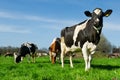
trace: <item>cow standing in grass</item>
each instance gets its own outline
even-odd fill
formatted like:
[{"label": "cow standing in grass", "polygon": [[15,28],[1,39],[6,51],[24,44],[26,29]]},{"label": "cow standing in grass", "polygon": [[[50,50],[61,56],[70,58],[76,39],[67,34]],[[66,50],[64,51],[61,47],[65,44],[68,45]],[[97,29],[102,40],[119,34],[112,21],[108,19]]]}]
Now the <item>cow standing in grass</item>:
[{"label": "cow standing in grass", "polygon": [[28,43],[27,41],[27,43],[23,43],[20,48],[19,52],[16,56],[16,54],[14,54],[15,62],[18,63],[23,60],[23,56],[24,58],[27,54],[28,56],[29,61],[30,60],[30,56],[32,56],[33,60],[34,63],[35,61],[35,52],[37,48],[38,47],[34,44],[32,43]]},{"label": "cow standing in grass", "polygon": [[55,61],[56,63],[56,58],[57,56],[60,57],[61,50],[60,41],[61,41],[60,38],[57,38],[53,39],[53,40],[49,48],[49,53],[50,59],[54,65]]},{"label": "cow standing in grass", "polygon": [[[85,15],[89,17],[91,17],[91,19],[88,19],[78,24],[74,25],[70,27],[65,27],[67,28],[62,29],[61,34],[61,59],[62,67],[64,67],[64,59],[63,61],[64,55],[65,53],[70,52],[70,53],[75,51],[76,49],[80,49],[80,48],[82,49],[82,53],[84,58],[85,64],[85,71],[88,71],[90,68],[91,55],[95,53],[96,47],[100,39],[100,35],[102,30],[103,24],[103,18],[104,16],[107,17],[112,13],[112,10],[110,9],[105,12],[101,11],[103,10],[99,8],[95,8],[97,9],[94,9],[92,13],[88,11],[85,11]],[[70,66],[73,67],[72,60],[72,55],[70,55]]]}]

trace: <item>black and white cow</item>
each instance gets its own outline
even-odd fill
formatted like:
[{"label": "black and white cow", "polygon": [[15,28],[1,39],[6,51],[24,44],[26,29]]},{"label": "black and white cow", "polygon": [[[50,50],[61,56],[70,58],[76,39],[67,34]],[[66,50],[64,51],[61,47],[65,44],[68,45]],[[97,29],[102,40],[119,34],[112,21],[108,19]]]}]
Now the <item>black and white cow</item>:
[{"label": "black and white cow", "polygon": [[34,63],[35,61],[35,52],[37,48],[37,46],[35,44],[31,43],[26,42],[28,43],[23,43],[20,48],[19,52],[16,56],[16,54],[14,54],[15,62],[18,63],[23,60],[23,56],[24,58],[27,54],[29,56],[29,60],[30,60],[30,56],[32,56],[33,60]]},{"label": "black and white cow", "polygon": [[[64,54],[68,52],[74,52],[76,49],[81,48],[82,52],[85,62],[85,71],[89,70],[90,68],[91,55],[94,54],[96,47],[100,39],[100,35],[102,30],[103,24],[103,18],[104,16],[108,17],[112,12],[112,10],[110,9],[105,12],[101,11],[103,10],[99,8],[95,8],[97,9],[94,9],[92,13],[88,11],[86,11],[84,12],[86,16],[91,17],[91,18],[84,21],[78,24],[74,25],[70,27],[65,27],[67,28],[62,29],[61,34],[61,59],[62,67],[64,67],[64,62],[63,57],[64,59]],[[73,67],[72,60],[72,54],[70,57],[70,66]]]}]

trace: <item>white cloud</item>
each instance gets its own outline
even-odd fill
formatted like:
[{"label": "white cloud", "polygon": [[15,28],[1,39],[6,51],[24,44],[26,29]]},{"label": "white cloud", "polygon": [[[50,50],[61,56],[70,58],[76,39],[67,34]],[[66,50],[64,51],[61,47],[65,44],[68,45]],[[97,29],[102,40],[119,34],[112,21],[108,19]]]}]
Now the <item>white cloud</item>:
[{"label": "white cloud", "polygon": [[32,33],[28,30],[24,29],[18,29],[12,26],[2,25],[0,25],[0,32],[4,32],[17,33],[21,33],[25,34]]},{"label": "white cloud", "polygon": [[7,12],[0,12],[0,18],[7,18],[12,19],[25,20],[37,21],[50,23],[54,23],[67,24],[71,24],[72,22],[72,24],[77,22],[78,21],[66,20],[53,19],[44,17],[31,15],[23,14],[18,14]]},{"label": "white cloud", "polygon": [[[80,3],[82,1],[78,0],[61,0],[63,1],[57,0],[31,0],[33,1],[42,2],[46,3],[50,3],[54,4],[52,3],[57,4],[72,4],[76,5]],[[29,1],[30,1],[30,0],[29,0]]]},{"label": "white cloud", "polygon": [[[36,21],[41,23],[44,22],[47,24],[41,24],[43,25],[39,24],[39,25],[37,24],[35,25],[36,27],[40,25],[40,26],[44,28],[50,29],[59,30],[63,27],[75,24],[79,21],[62,20],[54,19],[44,17],[31,15],[24,14],[20,14],[16,13],[18,14],[11,12],[0,12],[0,18],[3,18],[17,20],[25,20],[29,22],[30,21],[32,21],[34,24],[34,20],[36,23]],[[30,30],[22,29],[18,29],[18,26],[9,25],[11,26],[4,24],[0,24],[0,32],[5,32],[20,33],[31,33],[31,31]]]},{"label": "white cloud", "polygon": [[[38,16],[33,15],[21,14],[17,14],[9,12],[0,12],[0,18],[7,18],[11,19],[24,20],[36,21],[49,23],[60,24],[68,26],[69,25],[73,25],[77,23],[79,21],[75,20],[77,21],[68,20],[64,20],[54,19]],[[113,23],[115,22],[105,22],[104,24],[104,28],[107,29],[116,31],[120,31],[120,26],[119,28],[120,25],[118,24]],[[28,30],[14,30],[14,28],[10,27],[6,27],[6,29],[2,29],[2,27],[0,24],[0,31],[5,32],[5,31],[12,32],[26,33],[30,33],[29,32]]]},{"label": "white cloud", "polygon": [[0,12],[0,17],[3,18],[8,18],[12,19],[16,19],[19,18],[11,13],[4,12]]}]

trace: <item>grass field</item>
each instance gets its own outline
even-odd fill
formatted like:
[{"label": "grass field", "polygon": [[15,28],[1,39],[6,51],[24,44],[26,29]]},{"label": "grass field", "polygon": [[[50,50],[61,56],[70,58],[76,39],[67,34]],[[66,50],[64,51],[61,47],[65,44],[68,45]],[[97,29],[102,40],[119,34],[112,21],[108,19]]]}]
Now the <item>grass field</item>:
[{"label": "grass field", "polygon": [[73,59],[74,68],[70,68],[69,61],[66,57],[65,59],[65,65],[63,69],[58,61],[56,64],[51,64],[48,56],[44,57],[42,57],[36,58],[36,63],[28,63],[26,58],[24,59],[22,63],[16,64],[14,62],[13,57],[7,57],[1,56],[0,59],[0,80],[120,80],[120,58],[110,58],[112,59],[104,58],[93,58],[91,65],[91,68],[89,72],[85,72],[84,69],[84,62],[83,58],[75,59]]}]

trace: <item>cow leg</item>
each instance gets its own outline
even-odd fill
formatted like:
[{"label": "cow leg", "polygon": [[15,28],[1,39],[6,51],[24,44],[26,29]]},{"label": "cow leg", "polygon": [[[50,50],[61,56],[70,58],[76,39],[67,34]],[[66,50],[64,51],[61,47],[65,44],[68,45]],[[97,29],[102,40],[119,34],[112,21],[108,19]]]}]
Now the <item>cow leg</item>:
[{"label": "cow leg", "polygon": [[31,58],[30,55],[31,54],[27,54],[28,59],[28,63],[30,63]]},{"label": "cow leg", "polygon": [[73,67],[72,58],[72,54],[70,52],[70,65],[72,69]]},{"label": "cow leg", "polygon": [[35,53],[32,53],[32,62],[35,63]]},{"label": "cow leg", "polygon": [[90,53],[88,57],[89,58],[88,61],[88,69],[90,69],[91,64],[91,60],[92,58]]},{"label": "cow leg", "polygon": [[67,51],[66,48],[67,48],[64,41],[64,37],[61,37],[61,52],[60,56],[61,54],[61,59],[62,67],[64,67],[64,55]]},{"label": "cow leg", "polygon": [[85,63],[85,71],[88,71],[88,65],[89,57],[88,56],[86,44],[84,44],[82,50],[83,55]]},{"label": "cow leg", "polygon": [[54,58],[52,54],[51,56],[52,64],[54,64]]},{"label": "cow leg", "polygon": [[56,61],[56,53],[54,52],[53,51],[51,56],[52,60],[53,65]]},{"label": "cow leg", "polygon": [[52,57],[51,53],[52,54],[50,50],[49,52],[50,62],[52,58],[51,55]]},{"label": "cow leg", "polygon": [[56,63],[56,56],[54,56],[54,63]]},{"label": "cow leg", "polygon": [[64,54],[65,53],[61,52],[61,59],[62,67],[64,67]]},{"label": "cow leg", "polygon": [[62,53],[59,52],[57,53],[55,54],[57,54],[56,57],[56,61],[60,62],[60,54]]},{"label": "cow leg", "polygon": [[61,59],[62,67],[64,67],[64,60],[65,48],[61,46],[61,52],[60,56],[61,54]]},{"label": "cow leg", "polygon": [[17,55],[18,54],[14,53],[14,62],[16,62]]},{"label": "cow leg", "polygon": [[95,53],[96,45],[92,44],[91,46],[91,50],[90,48],[88,59],[89,57],[88,64],[88,69],[90,69],[91,64],[92,54],[94,54]]},{"label": "cow leg", "polygon": [[51,61],[53,64],[53,55],[51,55]]},{"label": "cow leg", "polygon": [[21,57],[21,61],[23,61],[23,57]]},{"label": "cow leg", "polygon": [[90,69],[92,57],[92,53],[93,54],[96,52],[94,51],[90,53],[88,57],[88,69]]}]

